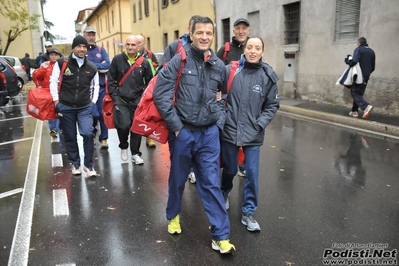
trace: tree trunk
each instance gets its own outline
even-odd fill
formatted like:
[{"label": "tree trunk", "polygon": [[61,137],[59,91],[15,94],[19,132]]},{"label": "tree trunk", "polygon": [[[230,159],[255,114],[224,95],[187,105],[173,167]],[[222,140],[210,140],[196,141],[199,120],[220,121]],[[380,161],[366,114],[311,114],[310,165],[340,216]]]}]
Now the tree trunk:
[{"label": "tree trunk", "polygon": [[8,49],[10,45],[15,39],[16,38],[12,37],[11,38],[12,30],[9,30],[9,32],[7,38],[7,42],[4,50],[3,55],[6,55]]}]

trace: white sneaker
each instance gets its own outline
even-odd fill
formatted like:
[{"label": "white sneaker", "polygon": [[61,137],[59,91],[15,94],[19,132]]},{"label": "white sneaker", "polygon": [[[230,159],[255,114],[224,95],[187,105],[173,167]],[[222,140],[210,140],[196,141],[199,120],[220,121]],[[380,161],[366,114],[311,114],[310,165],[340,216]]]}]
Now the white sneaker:
[{"label": "white sneaker", "polygon": [[133,162],[138,165],[140,165],[144,164],[144,162],[142,158],[137,154],[134,155],[133,154],[131,159],[132,161]]},{"label": "white sneaker", "polygon": [[364,119],[368,118],[369,117],[371,112],[373,111],[374,107],[372,105],[368,105],[364,111],[364,113],[362,117]]},{"label": "white sneaker", "polygon": [[87,174],[87,177],[93,177],[97,176],[97,174],[93,167],[88,167],[84,166],[83,169]]},{"label": "white sneaker", "polygon": [[196,177],[194,172],[190,172],[188,176],[188,178],[190,182],[190,183],[195,184],[196,182]]},{"label": "white sneaker", "polygon": [[121,155],[120,155],[122,160],[125,161],[129,160],[128,159],[128,154],[127,149],[121,149]]},{"label": "white sneaker", "polygon": [[81,175],[80,165],[74,164],[72,164],[72,175]]}]

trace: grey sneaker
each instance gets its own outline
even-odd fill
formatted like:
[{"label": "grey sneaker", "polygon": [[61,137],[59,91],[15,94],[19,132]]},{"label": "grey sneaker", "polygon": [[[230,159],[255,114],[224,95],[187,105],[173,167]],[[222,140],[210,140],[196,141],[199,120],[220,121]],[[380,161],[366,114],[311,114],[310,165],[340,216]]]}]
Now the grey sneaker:
[{"label": "grey sneaker", "polygon": [[254,218],[252,214],[247,216],[246,217],[243,213],[241,223],[246,226],[247,226],[247,230],[252,232],[255,231],[259,231],[261,230],[259,225],[257,221]]},{"label": "grey sneaker", "polygon": [[133,155],[132,155],[131,159],[133,163],[137,164],[135,165],[140,165],[144,164],[144,160],[137,154]]},{"label": "grey sneaker", "polygon": [[128,156],[127,149],[121,149],[121,155],[120,156],[123,161],[127,161],[128,160]]},{"label": "grey sneaker", "polygon": [[223,194],[223,198],[224,196],[226,210],[230,209],[229,208],[229,193],[225,194]]},{"label": "grey sneaker", "polygon": [[238,174],[237,172],[238,176],[245,178],[246,176],[246,170],[238,170]]},{"label": "grey sneaker", "polygon": [[349,116],[356,118],[359,116],[357,111],[351,111],[349,114]]}]

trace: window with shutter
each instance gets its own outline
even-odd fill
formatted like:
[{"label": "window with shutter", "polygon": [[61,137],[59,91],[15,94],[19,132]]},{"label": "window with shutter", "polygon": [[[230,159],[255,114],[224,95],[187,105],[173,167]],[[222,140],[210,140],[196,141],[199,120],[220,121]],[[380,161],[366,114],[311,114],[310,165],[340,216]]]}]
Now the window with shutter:
[{"label": "window with shutter", "polygon": [[335,30],[335,41],[350,40],[357,40],[359,33],[359,26],[360,8],[361,0],[336,0],[336,7]]},{"label": "window with shutter", "polygon": [[226,42],[230,42],[230,20],[228,17],[227,19],[223,19],[222,22],[223,39],[223,45]]},{"label": "window with shutter", "polygon": [[299,43],[300,23],[300,2],[295,2],[295,3],[284,5],[285,27],[284,35],[285,37],[284,41],[286,45],[291,44],[297,44]]},{"label": "window with shutter", "polygon": [[139,20],[143,19],[142,18],[142,2],[143,1],[139,0],[138,4],[139,6]]},{"label": "window with shutter", "polygon": [[136,14],[136,4],[133,4],[133,22],[136,22],[137,19]]},{"label": "window with shutter", "polygon": [[145,16],[149,16],[149,5],[148,0],[144,0],[144,12]]}]

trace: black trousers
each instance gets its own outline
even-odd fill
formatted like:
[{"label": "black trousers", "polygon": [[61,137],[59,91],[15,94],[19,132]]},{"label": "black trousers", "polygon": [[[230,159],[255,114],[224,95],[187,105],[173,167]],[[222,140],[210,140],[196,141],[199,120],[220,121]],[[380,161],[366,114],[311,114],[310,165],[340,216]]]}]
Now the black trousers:
[{"label": "black trousers", "polygon": [[123,101],[118,97],[114,97],[114,121],[120,143],[119,146],[120,149],[128,149],[129,145],[128,139],[130,134],[130,146],[131,154],[134,155],[139,154],[137,155],[141,156],[140,148],[141,144],[141,135],[136,134],[130,131],[131,126],[133,121],[134,114],[137,106]]}]

